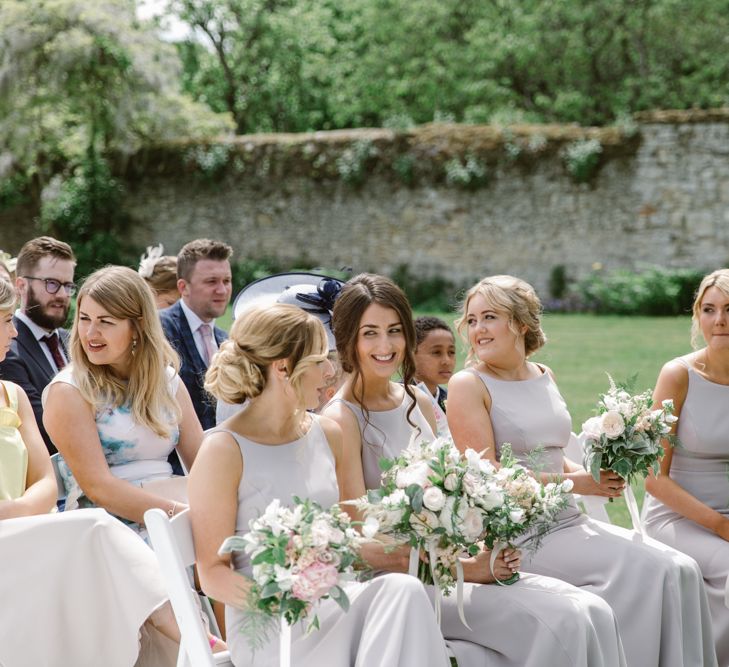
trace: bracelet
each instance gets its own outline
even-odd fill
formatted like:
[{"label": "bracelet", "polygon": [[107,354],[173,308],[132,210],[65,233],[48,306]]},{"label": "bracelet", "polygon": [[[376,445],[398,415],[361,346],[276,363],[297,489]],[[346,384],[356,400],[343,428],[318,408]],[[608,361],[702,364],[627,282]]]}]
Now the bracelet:
[{"label": "bracelet", "polygon": [[167,509],[167,513],[170,518],[174,516],[176,507],[177,507],[177,502],[173,501],[172,507],[168,510]]}]

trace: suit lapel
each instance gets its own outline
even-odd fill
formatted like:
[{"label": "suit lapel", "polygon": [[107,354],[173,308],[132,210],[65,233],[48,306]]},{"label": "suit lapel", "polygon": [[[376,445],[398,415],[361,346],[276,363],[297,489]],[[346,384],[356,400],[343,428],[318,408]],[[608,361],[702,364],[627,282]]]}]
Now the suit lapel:
[{"label": "suit lapel", "polygon": [[21,321],[13,317],[18,334],[16,341],[19,351],[19,355],[28,361],[32,361],[42,372],[47,377],[48,383],[52,379],[56,372],[50,365],[46,356],[40,346],[42,344],[37,341],[28,327]]}]

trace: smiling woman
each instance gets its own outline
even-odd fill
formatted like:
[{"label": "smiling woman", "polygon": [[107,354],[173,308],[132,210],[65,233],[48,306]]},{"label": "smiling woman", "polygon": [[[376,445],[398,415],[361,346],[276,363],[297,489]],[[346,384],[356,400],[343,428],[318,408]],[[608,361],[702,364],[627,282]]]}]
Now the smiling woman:
[{"label": "smiling woman", "polygon": [[[67,484],[67,508],[101,506],[142,532],[142,516],[148,508],[159,507],[171,516],[186,508],[179,498],[171,499],[142,488],[150,480],[167,479],[173,475],[167,456],[176,446],[189,470],[203,436],[186,389],[176,372],[179,362],[176,354],[164,337],[151,290],[139,274],[125,267],[106,267],[91,275],[80,289],[71,340],[71,364],[58,375],[47,389],[44,422],[62,457],[60,468]],[[67,419],[69,412],[75,415],[73,422]]]}]

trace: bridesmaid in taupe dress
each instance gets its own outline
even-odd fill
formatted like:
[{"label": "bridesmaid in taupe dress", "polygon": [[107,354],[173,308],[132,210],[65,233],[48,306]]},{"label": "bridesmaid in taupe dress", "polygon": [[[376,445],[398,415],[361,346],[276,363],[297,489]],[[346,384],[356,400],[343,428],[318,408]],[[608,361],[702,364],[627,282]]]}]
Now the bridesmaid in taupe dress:
[{"label": "bridesmaid in taupe dress", "polygon": [[669,362],[661,369],[654,395],[656,404],[672,398],[678,419],[677,428],[679,446],[674,449],[667,446],[659,477],[647,480],[646,531],[653,537],[688,554],[698,562],[702,572],[711,610],[713,630],[719,664],[723,667],[729,666],[729,609],[726,605],[725,590],[729,568],[729,271],[723,268],[703,278],[693,306],[693,342],[701,335],[706,343],[705,347]]},{"label": "bridesmaid in taupe dress", "polygon": [[[536,450],[541,451],[540,473],[547,479],[559,475],[573,480],[575,493],[611,496],[619,495],[625,482],[611,471],[603,471],[599,484],[580,466],[565,458],[563,450],[571,434],[571,419],[550,369],[529,361],[527,357],[540,348],[546,340],[540,324],[541,303],[531,285],[511,276],[495,276],[481,280],[467,293],[459,329],[467,328],[473,366],[456,374],[449,383],[448,422],[454,440],[461,449],[468,447],[486,451],[485,455],[496,462],[502,444],[510,443],[516,456],[527,466],[533,465],[530,455]],[[641,540],[633,532],[584,517],[573,502],[562,514],[537,551],[525,558],[524,570],[555,577],[601,596],[614,609],[629,666],[641,667],[652,665],[679,667],[716,664],[707,599],[697,564],[690,557],[649,538]]]}]

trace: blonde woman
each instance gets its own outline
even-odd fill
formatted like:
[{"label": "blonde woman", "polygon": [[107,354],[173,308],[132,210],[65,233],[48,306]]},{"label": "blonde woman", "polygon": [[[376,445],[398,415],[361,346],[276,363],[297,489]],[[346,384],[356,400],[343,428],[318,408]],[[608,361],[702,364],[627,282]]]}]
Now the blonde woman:
[{"label": "blonde woman", "polygon": [[[226,536],[247,533],[249,520],[258,517],[274,497],[291,504],[293,495],[314,500],[327,508],[338,501],[343,466],[341,432],[334,422],[306,411],[316,407],[331,370],[325,329],[317,317],[296,306],[279,304],[264,308],[251,308],[238,319],[207,372],[205,389],[231,405],[248,401],[247,408],[226,420],[216,431],[206,437],[190,477],[191,513],[201,582],[206,593],[228,604],[226,622],[234,665],[278,666],[278,640],[271,642],[253,656],[241,629],[246,621],[245,612],[251,567],[250,556],[237,552],[233,559],[218,554],[218,547]],[[292,627],[292,662],[299,667],[354,665],[386,667],[445,667],[449,664],[445,647],[424,590],[415,578],[394,574],[368,583],[351,583],[345,588],[352,604],[346,614],[333,600],[326,600],[316,609],[322,628],[307,635],[302,623]]]},{"label": "blonde woman", "polygon": [[[471,365],[449,381],[448,421],[454,440],[460,449],[475,448],[496,463],[502,445],[508,442],[525,465],[533,464],[533,450],[540,452],[540,469],[544,480],[558,474],[574,481],[574,491],[584,495],[618,496],[625,483],[612,471],[602,471],[599,483],[582,466],[565,458],[563,450],[571,435],[571,419],[552,373],[546,366],[529,361],[529,356],[541,348],[547,340],[541,326],[541,304],[533,287],[513,276],[494,276],[483,279],[467,292],[457,329],[467,332]],[[525,558],[524,570],[558,578],[600,596],[611,605],[617,618],[628,664],[638,666],[716,665],[707,600],[698,568],[694,560],[652,539],[640,540],[630,531],[590,519],[572,502],[563,512],[536,552]]]},{"label": "blonde woman", "polygon": [[177,256],[163,256],[164,248],[161,243],[156,246],[149,246],[146,250],[146,254],[141,257],[138,272],[144,279],[153,291],[156,307],[162,309],[172,306],[179,300],[180,294],[177,285]]},{"label": "blonde woman", "polygon": [[[174,663],[180,634],[162,582],[155,555],[131,530],[99,508],[59,514],[48,514],[55,508],[56,484],[47,450],[39,432],[29,400],[21,388],[11,382],[0,382],[0,600],[0,626],[6,629],[0,642],[0,664],[63,667],[70,665],[102,665],[110,667],[160,667]],[[11,339],[17,335],[12,319],[16,296],[13,286],[0,279],[0,362],[4,359]]]},{"label": "blonde woman", "polygon": [[153,492],[151,483],[173,476],[168,456],[175,446],[187,468],[191,467],[202,438],[202,432],[187,391],[177,374],[178,357],[164,337],[150,289],[138,273],[128,268],[111,266],[101,269],[87,278],[79,293],[70,346],[72,363],[54,378],[45,393],[44,424],[63,458],[61,465],[68,491],[66,508],[100,506],[140,530],[144,512],[153,507],[159,507],[172,516],[186,508],[185,502]]},{"label": "blonde woman", "polygon": [[[729,280],[729,269],[720,269],[704,277],[699,287],[693,306],[692,341],[695,351],[666,363],[660,372],[654,393],[656,406],[666,399],[673,400],[675,413],[679,418],[676,432],[681,446],[672,448],[666,444],[660,475],[646,480],[646,531],[653,537],[693,557],[701,569],[710,604],[713,630],[720,665],[729,665],[729,612],[725,600],[725,590],[729,569],[729,431]],[[698,344],[703,338],[704,346]]]}]

